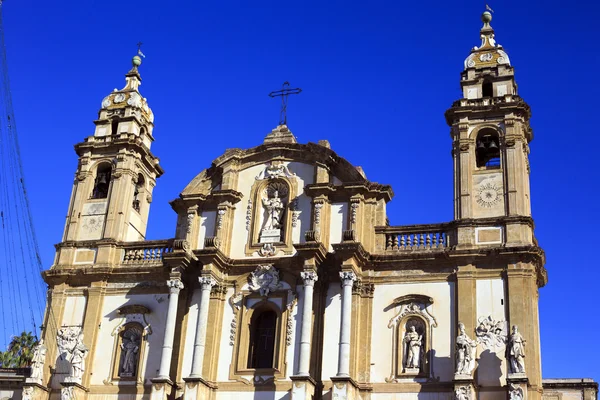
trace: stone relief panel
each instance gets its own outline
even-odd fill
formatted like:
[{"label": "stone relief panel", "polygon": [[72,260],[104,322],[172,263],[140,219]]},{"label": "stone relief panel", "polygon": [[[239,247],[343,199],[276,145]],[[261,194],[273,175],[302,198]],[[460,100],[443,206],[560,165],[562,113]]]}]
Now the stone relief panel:
[{"label": "stone relief panel", "polygon": [[499,171],[495,173],[473,174],[473,190],[472,194],[473,202],[473,213],[474,217],[490,217],[504,215],[504,192],[502,175]]},{"label": "stone relief panel", "polygon": [[478,324],[475,330],[477,343],[485,350],[495,351],[504,347],[507,339],[506,330],[506,321],[496,321],[489,316],[487,317],[480,317],[478,320]]}]

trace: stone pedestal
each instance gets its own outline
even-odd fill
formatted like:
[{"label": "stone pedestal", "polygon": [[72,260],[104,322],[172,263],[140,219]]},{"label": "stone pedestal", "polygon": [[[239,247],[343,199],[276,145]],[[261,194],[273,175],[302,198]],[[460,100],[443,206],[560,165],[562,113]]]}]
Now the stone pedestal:
[{"label": "stone pedestal", "polygon": [[332,391],[332,398],[342,400],[352,400],[359,399],[358,393],[358,389],[352,379],[348,377],[336,377],[338,376],[330,378],[333,384]]},{"label": "stone pedestal", "polygon": [[315,380],[309,376],[291,376],[290,378],[292,381],[291,400],[312,400],[314,396],[316,384]]},{"label": "stone pedestal", "polygon": [[169,379],[161,378],[155,378],[151,380],[152,382],[151,400],[167,400],[167,396],[169,395],[171,391],[173,386],[173,382]]},{"label": "stone pedestal", "polygon": [[210,392],[217,387],[209,383],[202,378],[196,377],[183,378],[185,382],[183,400],[201,400],[210,398]]},{"label": "stone pedestal", "polygon": [[473,378],[471,375],[463,375],[455,374],[453,382],[454,384],[454,400],[475,400],[478,398],[476,394],[475,389]]},{"label": "stone pedestal", "polygon": [[22,400],[44,400],[48,398],[49,389],[41,384],[42,380],[40,379],[27,378],[23,384],[22,395]]},{"label": "stone pedestal", "polygon": [[509,373],[507,377],[507,384],[508,400],[527,400],[528,385],[529,383],[528,379],[525,373]]}]

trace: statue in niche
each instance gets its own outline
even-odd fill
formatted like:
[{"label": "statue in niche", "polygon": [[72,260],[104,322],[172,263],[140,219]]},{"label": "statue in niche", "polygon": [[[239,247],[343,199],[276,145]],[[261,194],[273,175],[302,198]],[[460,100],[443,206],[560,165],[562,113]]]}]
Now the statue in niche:
[{"label": "statue in niche", "polygon": [[139,332],[133,328],[129,328],[122,334],[121,353],[121,357],[119,369],[119,376],[124,377],[133,377],[136,375],[138,360],[138,355],[141,342]]},{"label": "statue in niche", "polygon": [[405,345],[405,352],[404,350],[405,357],[404,364],[405,370],[412,369],[420,369],[422,347],[423,343],[423,336],[418,333],[414,322],[409,325],[406,333],[403,340]]},{"label": "statue in niche", "polygon": [[282,241],[282,235],[284,214],[286,207],[286,199],[289,191],[286,184],[280,181],[276,181],[269,184],[264,191],[262,202],[264,213],[264,219],[260,235],[260,243],[276,243]]},{"label": "statue in niche", "polygon": [[272,197],[263,199],[263,205],[267,212],[267,216],[264,223],[263,228],[265,230],[280,229],[282,225],[282,221],[283,211],[285,208],[284,204],[282,200],[279,196],[278,190],[274,190]]},{"label": "statue in niche", "polygon": [[525,362],[524,360],[525,356],[524,347],[526,342],[518,331],[518,328],[515,324],[512,329],[512,334],[510,335],[509,350],[509,359],[512,373],[521,374],[525,374]]},{"label": "statue in niche", "polygon": [[475,354],[474,355],[477,345],[475,340],[470,339],[466,333],[464,324],[459,322],[459,334],[456,339],[456,375],[471,375],[474,368]]},{"label": "statue in niche", "polygon": [[37,381],[41,381],[43,377],[43,368],[45,361],[47,349],[42,338],[36,345],[33,350],[33,353],[30,378]]}]

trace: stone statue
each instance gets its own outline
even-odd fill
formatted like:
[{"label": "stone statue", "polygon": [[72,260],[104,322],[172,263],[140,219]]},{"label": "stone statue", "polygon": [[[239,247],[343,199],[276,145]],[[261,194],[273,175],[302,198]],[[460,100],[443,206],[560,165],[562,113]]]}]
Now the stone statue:
[{"label": "stone statue", "polygon": [[410,369],[416,368],[416,369],[420,368],[420,364],[422,343],[422,335],[417,334],[415,326],[410,326],[408,330],[405,335],[404,339],[406,351],[405,368]]},{"label": "stone statue", "polygon": [[471,375],[474,368],[475,354],[477,343],[473,340],[466,334],[464,324],[459,322],[459,334],[456,339],[456,375]]},{"label": "stone statue", "polygon": [[45,361],[47,349],[44,343],[43,338],[34,346],[33,353],[31,369],[31,374],[30,378],[36,381],[41,381],[43,377],[43,369]]},{"label": "stone statue", "polygon": [[264,198],[262,201],[263,205],[267,211],[267,215],[263,226],[263,230],[281,229],[282,225],[283,212],[285,208],[285,206],[282,200],[279,196],[279,191],[275,190],[273,193],[273,197],[269,198]]},{"label": "stone statue", "polygon": [[121,365],[119,371],[119,376],[126,377],[132,377],[136,375],[140,342],[139,337],[132,328],[123,334],[123,340],[121,344]]},{"label": "stone statue", "polygon": [[80,333],[78,337],[77,342],[75,346],[72,351],[70,359],[71,366],[71,370],[69,380],[79,382],[81,381],[85,367],[85,359],[89,351],[83,342],[83,333]]},{"label": "stone statue", "polygon": [[33,396],[34,388],[31,386],[26,386],[28,387],[24,387],[22,391],[21,400],[32,400]]},{"label": "stone statue", "polygon": [[518,328],[515,324],[512,329],[512,333],[509,340],[509,359],[512,373],[523,374],[525,373],[525,362],[524,360],[525,356],[524,347],[526,342],[518,331]]}]

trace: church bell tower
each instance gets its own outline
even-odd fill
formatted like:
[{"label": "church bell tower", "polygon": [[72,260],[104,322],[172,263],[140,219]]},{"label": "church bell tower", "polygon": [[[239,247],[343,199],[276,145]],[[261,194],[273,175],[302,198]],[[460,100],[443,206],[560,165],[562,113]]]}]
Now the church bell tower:
[{"label": "church bell tower", "polygon": [[[494,31],[490,24],[493,16],[487,11],[482,14],[481,45],[473,48],[464,63],[464,69],[461,75],[462,98],[456,101],[446,113],[446,120],[451,129],[453,144],[455,191],[455,219],[466,228],[459,228],[457,241],[459,246],[471,246],[481,244],[503,243],[507,245],[529,245],[534,242],[531,216],[529,174],[529,143],[534,137],[529,123],[530,109],[527,103],[519,97],[513,69],[507,54],[495,40]],[[500,218],[506,223],[502,228],[493,223]]]},{"label": "church bell tower", "polygon": [[158,159],[150,151],[153,139],[153,114],[146,100],[139,92],[141,79],[138,68],[141,64],[141,57],[135,56],[132,60],[133,67],[126,75],[126,85],[122,90],[115,90],[103,99],[97,120],[94,134],[74,147],[79,157],[64,235],[63,242],[102,240],[107,239],[115,241],[135,241],[144,240],[152,194],[157,179],[163,172]]}]

